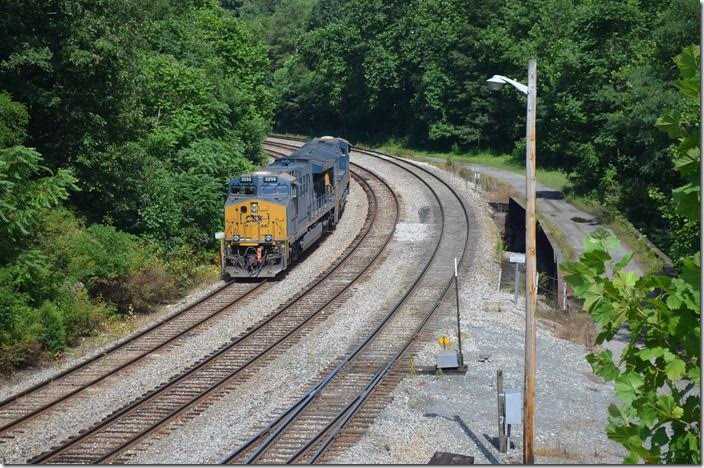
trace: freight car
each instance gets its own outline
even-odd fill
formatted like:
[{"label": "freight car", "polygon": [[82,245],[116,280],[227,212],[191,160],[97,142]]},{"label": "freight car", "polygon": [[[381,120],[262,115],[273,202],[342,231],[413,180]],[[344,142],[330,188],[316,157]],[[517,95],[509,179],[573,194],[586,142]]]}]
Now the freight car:
[{"label": "freight car", "polygon": [[305,251],[336,225],[344,208],[349,189],[350,170],[349,165],[350,143],[341,138],[321,137],[308,142],[289,156],[277,159],[263,170],[241,176],[231,181],[224,210],[225,229],[224,234],[225,246],[223,272],[226,279],[234,278],[273,277],[285,270]]}]

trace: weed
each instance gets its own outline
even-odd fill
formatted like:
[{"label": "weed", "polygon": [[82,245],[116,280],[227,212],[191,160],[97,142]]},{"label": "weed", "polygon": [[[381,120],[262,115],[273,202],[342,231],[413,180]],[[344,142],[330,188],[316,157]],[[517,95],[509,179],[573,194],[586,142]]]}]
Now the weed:
[{"label": "weed", "polygon": [[503,260],[504,253],[506,252],[507,246],[505,242],[502,238],[498,237],[496,241],[494,249],[495,259],[497,263],[501,264]]}]

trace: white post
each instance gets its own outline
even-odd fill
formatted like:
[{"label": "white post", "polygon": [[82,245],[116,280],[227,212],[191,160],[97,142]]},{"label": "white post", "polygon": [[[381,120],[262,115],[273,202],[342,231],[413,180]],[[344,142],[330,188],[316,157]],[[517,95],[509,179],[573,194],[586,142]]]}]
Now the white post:
[{"label": "white post", "polygon": [[536,204],[535,179],[536,157],[536,133],[535,128],[537,96],[537,60],[533,59],[529,61],[528,74],[527,126],[526,135],[526,303],[525,360],[524,399],[523,464],[534,464],[534,428],[536,353],[536,323],[537,291],[536,276],[537,272],[536,249]]},{"label": "white post", "polygon": [[463,356],[461,338],[460,315],[459,289],[458,280],[458,263],[457,258],[454,258],[454,271],[455,285],[456,295],[457,317],[457,334],[458,340],[459,362],[460,366],[464,365],[463,364]]}]

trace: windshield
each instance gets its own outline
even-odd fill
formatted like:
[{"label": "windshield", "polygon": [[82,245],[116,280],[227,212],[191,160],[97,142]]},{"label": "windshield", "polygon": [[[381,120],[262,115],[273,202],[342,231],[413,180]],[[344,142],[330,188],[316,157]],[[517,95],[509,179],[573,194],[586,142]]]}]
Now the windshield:
[{"label": "windshield", "polygon": [[231,191],[232,194],[239,195],[254,195],[256,192],[256,188],[255,186],[243,185],[233,185]]},{"label": "windshield", "polygon": [[279,194],[288,195],[288,187],[284,185],[278,185],[274,186],[260,186],[260,195],[275,195]]}]

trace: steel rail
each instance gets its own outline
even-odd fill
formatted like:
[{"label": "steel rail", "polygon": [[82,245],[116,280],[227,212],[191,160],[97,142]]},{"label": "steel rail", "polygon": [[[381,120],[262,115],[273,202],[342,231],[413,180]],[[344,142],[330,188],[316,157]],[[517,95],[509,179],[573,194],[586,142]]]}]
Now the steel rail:
[{"label": "steel rail", "polygon": [[[381,369],[375,374],[367,386],[320,431],[305,446],[288,458],[287,463],[292,463],[321,438],[336,423],[340,421],[335,429],[312,456],[308,463],[315,462],[326,449],[398,360],[407,350],[444,300],[453,282],[451,277],[436,302],[411,336],[393,358]],[[362,343],[352,354],[349,358],[338,366],[315,387],[266,428],[242,446],[229,454],[223,461],[224,464],[233,460],[275,427],[278,427],[269,437],[244,463],[252,463],[268,447],[320,392],[341,370],[362,348],[367,346],[383,325],[379,328]],[[454,188],[430,171],[416,164],[401,160],[398,162],[392,161],[396,158],[355,148],[355,151],[374,157],[378,157],[390,163],[402,168],[418,177],[415,173],[402,165],[401,162],[430,175],[446,187],[462,208],[466,224],[466,234],[460,264],[464,258],[469,244],[470,219],[465,205]],[[288,145],[268,140],[267,144],[272,146],[297,148],[295,145]],[[385,323],[395,311],[391,312],[384,321]],[[436,197],[437,193],[431,188]],[[285,421],[280,423],[285,416]]]},{"label": "steel rail", "polygon": [[[333,430],[308,460],[308,464],[315,463],[318,459],[340,433],[348,422],[377,387],[385,376],[402,356],[406,352],[435,312],[446,298],[455,279],[451,278],[433,308],[419,325],[412,336],[406,342],[403,347],[385,367],[378,372],[363,391],[344,409],[338,415],[334,420],[339,421]],[[469,240],[470,218],[466,206],[457,192],[444,181],[428,170],[410,162],[403,161],[430,174],[446,186],[455,197],[462,208],[466,220],[467,230],[463,250],[458,264],[461,265],[469,246]],[[326,428],[310,441],[304,449],[300,450],[289,459],[288,463],[293,462],[326,433],[329,428]],[[372,155],[372,152],[362,150],[363,153]]]},{"label": "steel rail", "polygon": [[[150,354],[166,346],[206,322],[214,318],[263,287],[268,282],[264,281],[255,285],[250,289],[227,304],[216,308],[216,310],[154,347],[149,348],[145,351],[110,369],[103,374],[81,385],[51,401],[30,411],[0,427],[0,434],[8,431],[20,424],[41,414],[101,381],[134,364],[143,359]],[[232,287],[234,283],[227,283],[183,310],[156,323],[123,341],[112,346],[102,352],[63,371],[47,380],[41,382],[0,402],[0,411],[6,411],[9,406],[20,403],[21,399],[25,398],[45,388],[51,384],[55,384],[61,380],[76,373],[92,364],[100,364],[99,361],[133,344],[139,339],[158,329],[169,325],[205,302],[215,298],[226,289]]]},{"label": "steel rail", "polygon": [[[34,463],[41,463],[57,456],[69,448],[135,409],[158,396],[167,389],[182,381],[215,360],[224,353],[243,341],[271,322],[285,311],[303,298],[319,284],[334,273],[354,251],[354,248],[349,249],[343,258],[338,258],[324,275],[296,296],[284,307],[241,337],[228,344],[205,360],[181,375],[120,410],[78,437],[68,441],[62,445],[31,460]],[[392,231],[382,247],[364,269],[344,288],[309,317],[290,332],[244,366],[232,373],[208,390],[194,398],[184,406],[168,415],[158,424],[140,433],[138,438],[134,438],[119,447],[121,451],[143,437],[148,433],[172,419],[179,413],[214,391],[241,371],[275,348],[286,339],[299,331],[321,311],[345,292],[354,282],[358,278],[367,271],[383,251],[391,237]],[[361,243],[369,233],[374,225],[378,212],[371,213],[372,219],[365,232],[358,236],[355,247]],[[398,201],[390,188],[382,179],[377,178],[389,191],[393,198],[396,209],[396,217],[398,217]],[[113,450],[108,454],[100,457],[95,463],[99,463],[114,455],[118,450]],[[360,177],[354,177],[363,184],[367,184]]]},{"label": "steel rail", "polygon": [[[309,392],[305,395],[274,421],[244,444],[226,456],[222,462],[227,463],[232,461],[269,433],[269,437],[246,459],[245,463],[253,463],[315,398],[341,371],[350,362],[377,336],[399,309],[407,300],[423,278],[431,264],[431,259],[417,278],[412,287],[402,299],[389,313],[376,328],[356,349]],[[445,298],[452,283],[452,278],[447,284],[436,302],[412,335],[393,359],[373,377],[372,381],[363,392],[346,407],[316,436],[287,461],[292,462],[313,444],[355,404],[353,411],[348,413],[337,430],[320,451],[316,453],[315,458],[327,447],[334,436],[343,426],[361,404],[416,338],[422,329]],[[467,227],[462,255],[464,257],[469,241],[469,216],[463,202],[454,189],[444,181],[427,170],[414,164],[409,164],[415,168],[430,174],[448,189],[457,200],[464,213]],[[382,158],[386,161],[399,167],[419,178],[431,191],[438,201],[443,219],[441,234],[431,257],[432,260],[440,246],[445,226],[444,209],[436,190],[414,172],[395,161]],[[269,141],[264,144],[276,147],[296,147]],[[356,150],[374,157],[380,156],[366,152]]]},{"label": "steel rail", "polygon": [[[295,334],[307,323],[317,315],[317,312],[310,317],[296,328],[277,341],[273,346],[251,360],[236,373],[243,370],[269,352],[273,348],[282,343]],[[117,453],[123,451],[136,443],[140,439],[148,433],[144,432],[139,434],[139,437],[129,441],[123,444],[99,459],[94,463],[103,463]],[[183,407],[169,415],[155,426],[149,429],[149,433],[171,420],[188,407]],[[336,296],[319,308],[319,311],[323,310],[348,289],[351,284]],[[376,255],[369,264],[358,276],[359,277],[366,271],[381,253],[382,249]],[[371,230],[372,222],[367,230],[367,234]],[[357,182],[362,182],[362,178],[357,178]],[[192,401],[187,405],[190,406],[196,401]],[[373,217],[376,218],[376,210]],[[398,219],[398,210],[396,210],[397,214]],[[211,391],[215,390],[214,386]],[[228,380],[233,376],[229,376]],[[351,250],[348,255],[351,255]]]}]

